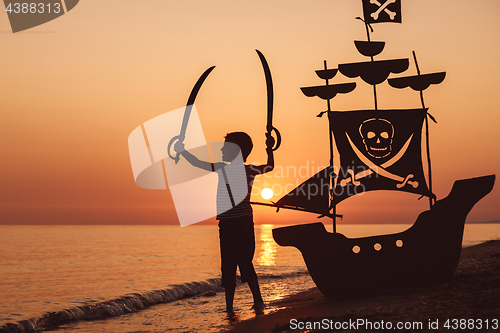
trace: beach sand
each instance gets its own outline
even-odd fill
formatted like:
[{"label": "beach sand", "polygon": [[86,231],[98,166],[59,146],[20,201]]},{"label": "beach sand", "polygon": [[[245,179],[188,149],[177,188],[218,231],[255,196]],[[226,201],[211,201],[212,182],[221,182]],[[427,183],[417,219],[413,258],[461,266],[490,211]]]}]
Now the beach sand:
[{"label": "beach sand", "polygon": [[[383,321],[386,326],[389,321],[393,326],[393,331],[399,331],[395,328],[398,322],[408,325],[421,322],[423,326],[412,326],[413,331],[478,331],[481,324],[481,332],[500,332],[500,306],[500,241],[491,241],[463,249],[459,265],[451,280],[431,285],[411,286],[402,288],[377,290],[341,299],[327,299],[316,288],[300,293],[278,302],[284,308],[278,311],[253,318],[236,324],[229,332],[233,333],[252,332],[324,332],[336,327],[330,321],[351,323],[361,319],[365,320],[364,325],[358,326],[344,326],[344,332],[359,332],[368,331],[366,321],[370,321],[374,330]],[[327,324],[316,329],[298,329],[300,322],[303,326],[324,323],[326,318]],[[449,329],[444,326],[449,318]]]}]

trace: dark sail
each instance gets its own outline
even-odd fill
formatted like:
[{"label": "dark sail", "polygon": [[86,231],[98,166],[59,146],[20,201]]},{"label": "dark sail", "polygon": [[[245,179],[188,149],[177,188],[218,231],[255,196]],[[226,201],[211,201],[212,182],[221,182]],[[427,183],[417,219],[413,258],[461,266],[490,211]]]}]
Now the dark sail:
[{"label": "dark sail", "polygon": [[306,96],[311,97],[317,96],[324,100],[328,100],[333,98],[339,93],[344,93],[342,94],[348,93],[354,90],[356,86],[355,82],[351,83],[346,83],[330,85],[315,86],[309,87],[304,87],[300,89]]},{"label": "dark sail", "polygon": [[316,174],[287,194],[275,203],[273,206],[281,208],[300,208],[300,210],[329,216],[330,202],[329,196],[330,182],[330,177],[335,177],[335,175],[331,175],[332,167],[327,167]]},{"label": "dark sail", "polygon": [[315,71],[319,78],[326,80],[332,79],[337,74],[338,70],[336,67],[335,69],[331,69],[317,70]]},{"label": "dark sail", "polygon": [[421,154],[421,134],[423,121],[427,111],[426,109],[413,109],[409,110],[395,110],[331,112],[329,117],[340,157],[341,166],[334,191],[336,204],[352,195],[373,190],[396,190],[409,192],[427,196],[432,196],[428,189],[423,172]]},{"label": "dark sail", "polygon": [[446,72],[436,72],[438,73],[422,74],[412,76],[393,78],[388,80],[389,85],[395,88],[399,88],[400,89],[404,88],[409,87],[416,91],[422,91],[428,88],[432,84],[440,84],[444,79],[446,75]]},{"label": "dark sail", "polygon": [[385,81],[391,73],[401,73],[407,70],[409,66],[409,60],[407,59],[396,59],[353,63],[339,64],[338,67],[339,71],[344,75],[351,78],[361,77],[362,80],[369,84],[374,85],[379,84]]},{"label": "dark sail", "polygon": [[381,41],[354,41],[356,47],[359,53],[360,53],[365,56],[370,57],[376,56],[382,52],[385,46],[385,42]]}]

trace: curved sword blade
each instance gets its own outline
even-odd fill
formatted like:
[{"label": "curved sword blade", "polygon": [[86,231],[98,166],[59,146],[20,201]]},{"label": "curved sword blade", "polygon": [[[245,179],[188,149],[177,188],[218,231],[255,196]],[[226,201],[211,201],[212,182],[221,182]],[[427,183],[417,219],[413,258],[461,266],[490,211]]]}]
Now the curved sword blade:
[{"label": "curved sword blade", "polygon": [[[408,148],[412,138],[414,134],[412,134],[397,154],[389,160],[379,166],[385,169],[391,166],[399,160],[404,155]],[[352,177],[341,180],[346,184],[353,180],[358,180],[371,175],[373,173],[372,169],[367,169],[367,170],[360,172]],[[346,135],[350,143],[354,147],[352,147],[356,154],[362,154],[354,145],[347,132]],[[351,169],[347,170],[351,172]],[[341,185],[344,186],[346,185]]]},{"label": "curved sword blade", "polygon": [[412,133],[411,135],[404,145],[399,151],[396,155],[386,162],[380,165],[380,166],[384,168],[388,168],[401,159],[401,158],[406,152],[412,139],[413,135]]},{"label": "curved sword blade", "polygon": [[274,94],[272,78],[270,69],[266,59],[262,53],[258,50],[256,50],[262,64],[265,76],[266,81],[267,95],[267,124],[266,129],[269,136],[273,130],[275,131],[277,138],[275,146],[272,150],[277,150],[281,143],[281,136],[278,130],[272,126],[273,108]]},{"label": "curved sword blade", "polygon": [[269,66],[263,54],[258,50],[256,50],[262,64],[265,76],[266,81],[267,95],[267,131],[271,133],[272,127],[273,105],[274,95],[272,78]]},{"label": "curved sword blade", "polygon": [[[348,134],[346,133],[347,138],[352,147],[353,150],[359,159],[369,168],[374,172],[382,176],[396,181],[402,183],[395,185],[399,188],[405,185],[413,175],[410,175],[405,178],[398,175],[392,173],[388,171],[381,166],[377,165],[372,162],[361,152],[359,150],[354,144]],[[418,182],[410,182],[414,188],[418,187]],[[391,162],[394,163],[395,161]]]},{"label": "curved sword blade", "polygon": [[202,85],[207,77],[216,66],[212,66],[205,71],[200,77],[197,81],[192,90],[188,99],[184,116],[179,137],[179,141],[183,141],[185,137],[185,134],[187,127],[189,119],[193,104],[200,89]]},{"label": "curved sword blade", "polygon": [[188,99],[181,127],[180,134],[172,138],[169,143],[167,149],[168,156],[174,160],[177,165],[180,157],[177,153],[174,157],[170,152],[173,144],[178,140],[179,142],[183,142],[185,138],[185,134],[194,102],[199,91],[202,85],[207,77],[216,66],[212,66],[205,71],[200,77],[195,84],[192,90]]}]

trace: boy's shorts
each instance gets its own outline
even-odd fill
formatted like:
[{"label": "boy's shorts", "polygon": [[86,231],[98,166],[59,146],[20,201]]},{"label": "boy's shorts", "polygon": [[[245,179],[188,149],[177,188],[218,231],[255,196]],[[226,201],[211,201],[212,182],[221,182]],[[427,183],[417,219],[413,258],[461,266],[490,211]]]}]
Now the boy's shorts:
[{"label": "boy's shorts", "polygon": [[253,216],[243,216],[245,217],[220,219],[219,222],[219,229],[220,247],[221,255],[222,287],[235,287],[236,283],[236,266],[240,267],[241,281],[246,282],[257,280],[257,276],[252,262],[255,250],[255,240],[253,220]]}]

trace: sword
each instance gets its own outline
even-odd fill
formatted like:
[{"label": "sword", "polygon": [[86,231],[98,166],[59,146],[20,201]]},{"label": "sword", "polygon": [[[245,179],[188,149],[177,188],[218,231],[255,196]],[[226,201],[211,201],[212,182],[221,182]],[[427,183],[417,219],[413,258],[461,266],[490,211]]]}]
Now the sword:
[{"label": "sword", "polygon": [[172,146],[176,140],[183,142],[185,138],[185,134],[187,127],[192,108],[197,95],[203,83],[212,70],[216,67],[212,66],[205,71],[200,77],[197,81],[192,90],[189,97],[187,102],[183,119],[179,136],[174,136],[170,141],[168,145],[167,152],[169,157],[174,160],[177,165],[180,158],[179,153],[174,156],[170,153]]},{"label": "sword", "polygon": [[256,50],[261,61],[265,75],[267,91],[267,124],[266,128],[267,132],[267,135],[271,136],[272,131],[274,131],[276,135],[276,141],[275,146],[271,149],[274,151],[278,149],[281,144],[281,135],[279,131],[272,125],[273,111],[273,97],[274,99],[272,78],[269,66],[263,54],[258,50]]},{"label": "sword", "polygon": [[[401,183],[396,185],[397,188],[401,188],[408,183],[416,189],[419,185],[417,181],[411,181],[410,179],[414,177],[411,173],[405,177],[402,177],[389,172],[384,168],[393,164],[400,159],[408,147],[410,142],[413,135],[408,139],[403,148],[404,150],[402,154],[399,153],[390,160],[383,164],[379,166],[375,165],[367,158],[359,150],[350,139],[349,135],[346,136],[353,149],[355,153],[362,162],[372,170],[372,172],[376,173],[382,176],[396,181]],[[363,172],[367,174],[367,171]],[[372,173],[368,173],[368,175]]]},{"label": "sword", "polygon": [[[404,155],[408,148],[414,134],[412,134],[397,154],[389,160],[379,166],[385,169],[391,166],[399,160]],[[368,176],[374,172],[370,169],[366,170],[359,173],[355,175],[353,174],[351,169],[347,170],[350,174],[353,181],[355,181]],[[351,181],[351,179],[347,178],[340,181],[340,186],[344,186]],[[346,135],[354,151],[355,150],[361,154],[357,148],[355,148],[354,144],[346,132]]]}]

